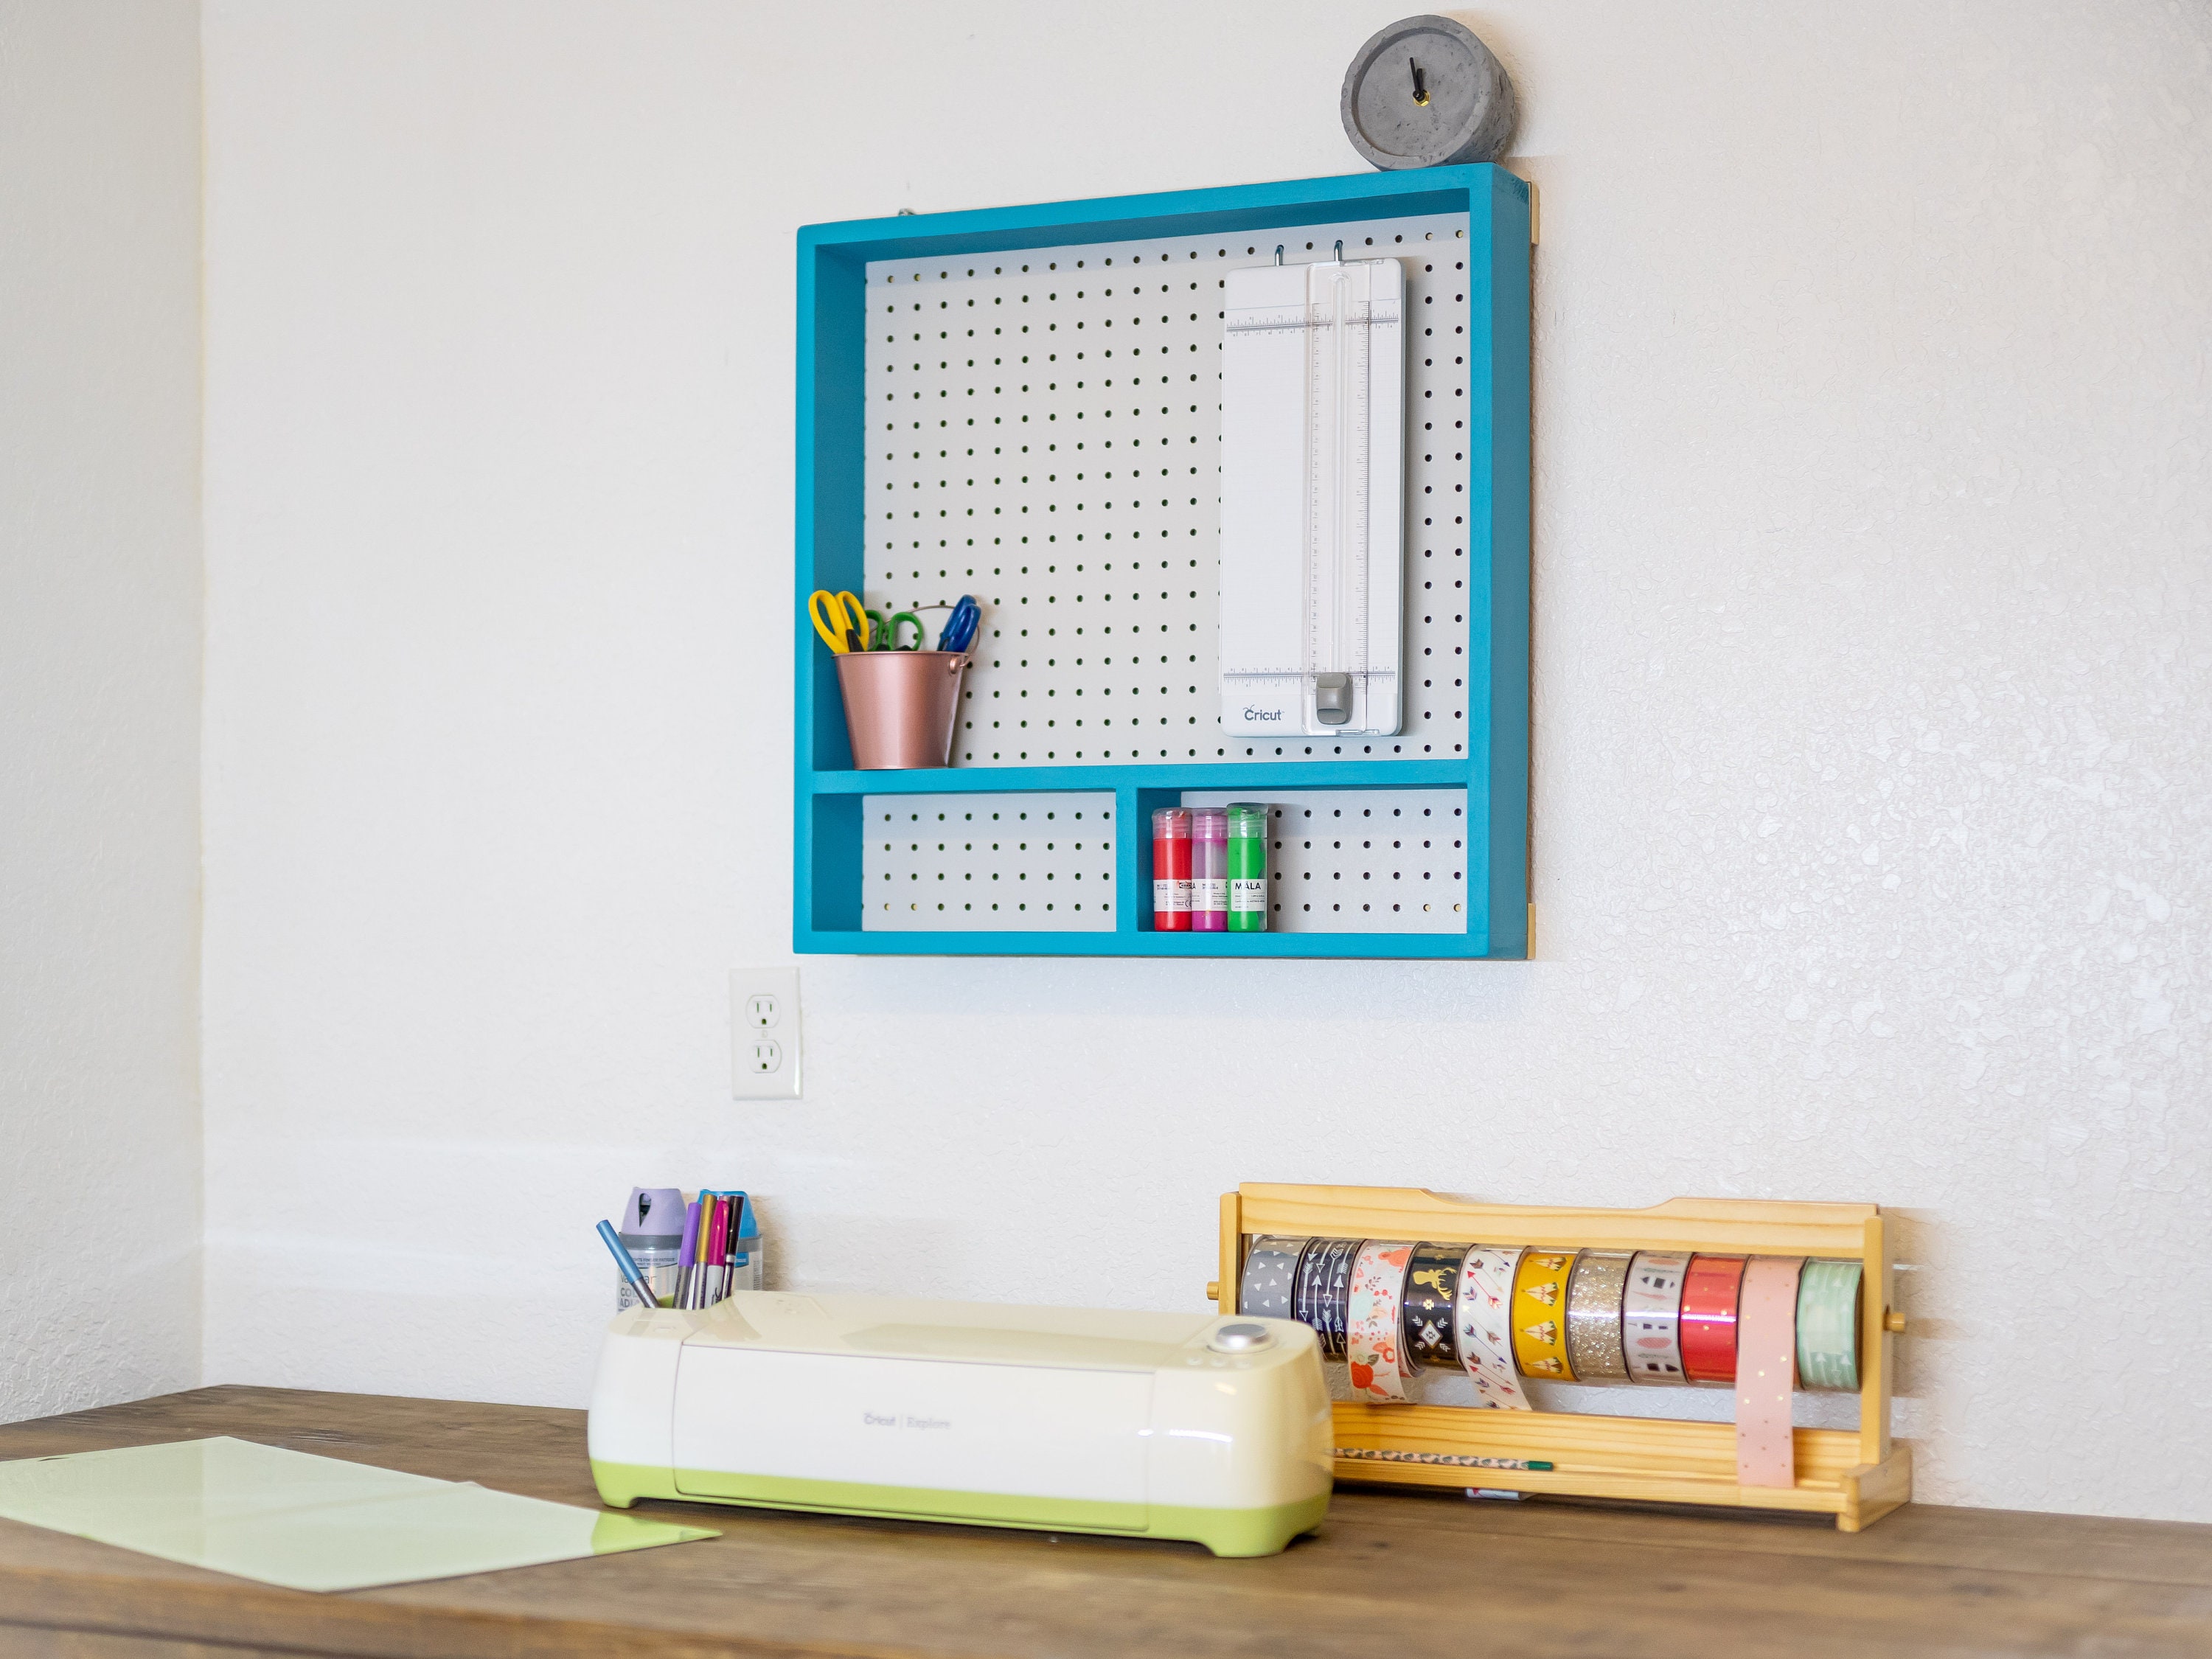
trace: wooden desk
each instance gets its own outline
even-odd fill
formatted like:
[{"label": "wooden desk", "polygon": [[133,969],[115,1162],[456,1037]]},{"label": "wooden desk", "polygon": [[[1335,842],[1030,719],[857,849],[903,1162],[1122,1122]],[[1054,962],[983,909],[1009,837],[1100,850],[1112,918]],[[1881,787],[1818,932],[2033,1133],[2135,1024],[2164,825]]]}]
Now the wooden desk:
[{"label": "wooden desk", "polygon": [[[1273,1559],[1221,1562],[1189,1546],[669,1504],[640,1506],[723,1529],[717,1540],[422,1584],[324,1596],[277,1589],[14,1523],[0,1522],[0,1654],[89,1659],[264,1659],[269,1654],[641,1657],[722,1655],[939,1656],[1229,1655],[1279,1659],[1401,1654],[1729,1659],[1739,1656],[2212,1654],[2212,1527],[1911,1506],[1859,1535],[1838,1534],[1824,1518],[1634,1511],[1563,1499],[1504,1504],[1397,1492],[1340,1490],[1322,1533]],[[575,1504],[593,1504],[580,1412],[259,1389],[218,1388],[0,1428],[0,1459],[225,1434]]]}]

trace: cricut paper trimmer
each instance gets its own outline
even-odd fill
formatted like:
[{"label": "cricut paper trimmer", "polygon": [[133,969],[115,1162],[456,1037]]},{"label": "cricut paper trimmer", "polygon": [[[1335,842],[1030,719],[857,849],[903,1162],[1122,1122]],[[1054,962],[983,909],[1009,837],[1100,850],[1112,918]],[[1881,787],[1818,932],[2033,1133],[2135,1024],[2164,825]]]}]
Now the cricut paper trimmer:
[{"label": "cricut paper trimmer", "polygon": [[607,1328],[589,1413],[589,1455],[602,1498],[620,1508],[646,1497],[1197,1540],[1220,1556],[1271,1554],[1324,1518],[1332,1482],[1331,1410],[1313,1331],[1289,1321],[908,1300],[879,1297],[740,1291],[706,1311],[630,1309]]},{"label": "cricut paper trimmer", "polygon": [[1220,654],[1223,727],[1235,738],[1395,735],[1401,722],[1405,271],[1396,259],[1338,260],[1300,265],[1267,265],[1232,270],[1225,276]]}]

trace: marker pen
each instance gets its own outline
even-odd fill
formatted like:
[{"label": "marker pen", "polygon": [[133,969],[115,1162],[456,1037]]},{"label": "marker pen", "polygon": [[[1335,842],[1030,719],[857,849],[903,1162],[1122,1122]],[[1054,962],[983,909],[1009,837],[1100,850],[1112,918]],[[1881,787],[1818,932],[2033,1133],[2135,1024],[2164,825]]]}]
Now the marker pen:
[{"label": "marker pen", "polygon": [[1228,882],[1227,924],[1228,931],[1255,932],[1267,930],[1268,916],[1268,885],[1267,859],[1269,810],[1264,804],[1238,803],[1227,807],[1226,871]]},{"label": "marker pen", "polygon": [[1194,931],[1225,931],[1227,927],[1228,886],[1226,866],[1227,811],[1220,806],[1192,808],[1191,866],[1192,870],[1191,928]]},{"label": "marker pen", "polygon": [[1152,845],[1154,902],[1154,927],[1156,931],[1188,931],[1191,926],[1191,814],[1186,808],[1158,808],[1152,813]]}]

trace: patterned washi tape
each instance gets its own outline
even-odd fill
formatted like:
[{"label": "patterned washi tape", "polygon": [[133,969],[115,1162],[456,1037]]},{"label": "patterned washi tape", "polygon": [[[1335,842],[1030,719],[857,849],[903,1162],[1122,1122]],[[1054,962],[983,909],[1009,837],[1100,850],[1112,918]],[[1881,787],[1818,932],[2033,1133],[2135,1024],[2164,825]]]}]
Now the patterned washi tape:
[{"label": "patterned washi tape", "polygon": [[1736,1318],[1741,1282],[1746,1264],[1745,1257],[1695,1255],[1685,1276],[1679,1325],[1679,1338],[1686,1377],[1693,1383],[1733,1384],[1736,1376]]},{"label": "patterned washi tape", "polygon": [[1796,1314],[1802,1259],[1753,1256],[1745,1267],[1737,1307],[1736,1425],[1737,1478],[1740,1485],[1773,1487],[1795,1486],[1791,1407],[1795,1379]]},{"label": "patterned washi tape", "polygon": [[1567,1337],[1570,1368],[1576,1380],[1588,1383],[1626,1381],[1628,1372],[1623,1346],[1623,1301],[1632,1253],[1587,1249],[1582,1252],[1571,1276],[1568,1296]]},{"label": "patterned washi tape", "polygon": [[1292,1317],[1299,1263],[1311,1239],[1265,1235],[1255,1240],[1246,1257],[1238,1288],[1237,1310],[1239,1315],[1288,1319]]},{"label": "patterned washi tape", "polygon": [[1364,1241],[1354,1261],[1350,1284],[1346,1353],[1352,1390],[1355,1397],[1383,1402],[1404,1401],[1407,1375],[1401,1327],[1403,1293],[1414,1244],[1409,1241]]},{"label": "patterned washi tape", "polygon": [[1458,1358],[1453,1328],[1455,1301],[1463,1254],[1463,1247],[1423,1243],[1415,1246],[1407,1273],[1402,1321],[1407,1373],[1417,1375],[1425,1364],[1456,1368]]},{"label": "patterned washi tape", "polygon": [[1517,1379],[1510,1328],[1510,1306],[1522,1250],[1476,1244],[1467,1250],[1459,1272],[1455,1322],[1458,1355],[1476,1390],[1478,1405],[1498,1408],[1530,1410],[1530,1404]]},{"label": "patterned washi tape", "polygon": [[1632,1381],[1644,1384],[1681,1385],[1686,1381],[1679,1338],[1679,1324],[1685,1279],[1692,1260],[1689,1255],[1646,1251],[1637,1253],[1631,1265],[1622,1305],[1623,1344]]},{"label": "patterned washi tape", "polygon": [[1566,1335],[1567,1284],[1576,1257],[1572,1251],[1524,1250],[1517,1267],[1510,1301],[1511,1335],[1517,1370],[1523,1376],[1565,1381],[1575,1380],[1568,1358]]},{"label": "patterned washi tape", "polygon": [[1359,1247],[1359,1240],[1316,1240],[1306,1251],[1298,1273],[1294,1317],[1316,1330],[1324,1358],[1340,1359],[1345,1352],[1346,1325],[1352,1263]]},{"label": "patterned washi tape", "polygon": [[1796,1308],[1796,1363],[1801,1387],[1810,1389],[1856,1391],[1859,1387],[1860,1293],[1863,1265],[1856,1260],[1807,1260],[1801,1277]]}]

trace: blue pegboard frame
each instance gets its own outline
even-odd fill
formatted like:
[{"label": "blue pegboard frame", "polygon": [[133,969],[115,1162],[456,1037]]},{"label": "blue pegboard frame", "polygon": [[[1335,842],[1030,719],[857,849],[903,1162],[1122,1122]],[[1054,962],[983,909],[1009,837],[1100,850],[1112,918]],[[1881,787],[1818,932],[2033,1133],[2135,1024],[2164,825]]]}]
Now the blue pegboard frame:
[{"label": "blue pegboard frame", "polygon": [[[1529,577],[1530,200],[1527,184],[1501,167],[1476,165],[817,225],[798,232],[793,948],[799,953],[1525,959],[1527,951]],[[1323,222],[1462,212],[1469,216],[1468,752],[1448,759],[963,768],[890,772],[853,769],[834,665],[806,620],[805,597],[816,588],[860,590],[864,570],[866,268],[871,261],[949,257],[1139,239],[1254,232]],[[1151,927],[1149,811],[1188,791],[1329,788],[1465,788],[1468,793],[1468,931],[1459,935],[1170,933]],[[862,930],[862,795],[1057,790],[1115,792],[1116,927],[1113,933],[872,932]]]}]

